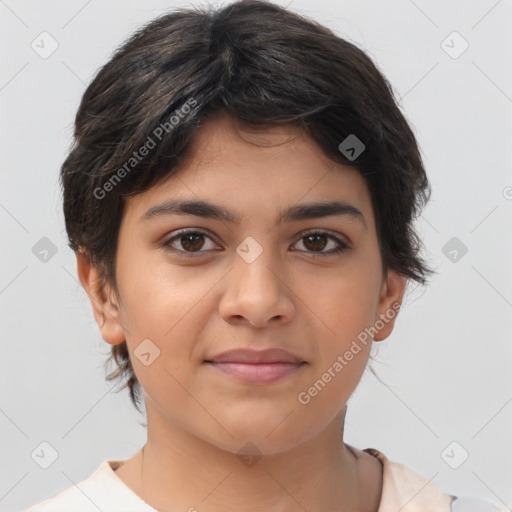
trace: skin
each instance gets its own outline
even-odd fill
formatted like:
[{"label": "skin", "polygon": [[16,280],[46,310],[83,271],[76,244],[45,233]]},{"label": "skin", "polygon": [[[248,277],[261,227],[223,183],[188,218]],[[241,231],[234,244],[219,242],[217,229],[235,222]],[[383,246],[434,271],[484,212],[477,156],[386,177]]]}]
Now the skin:
[{"label": "skin", "polygon": [[[382,467],[375,458],[342,442],[347,401],[357,386],[368,362],[372,340],[314,397],[305,405],[297,400],[298,393],[309,389],[362,332],[402,300],[407,279],[393,272],[383,272],[370,194],[362,176],[353,168],[330,161],[315,143],[293,127],[275,127],[263,130],[237,130],[230,117],[223,114],[205,121],[194,140],[191,150],[174,175],[141,194],[128,198],[120,229],[116,262],[117,296],[84,255],[77,255],[78,276],[90,299],[104,341],[113,345],[126,341],[135,373],[145,392],[148,432],[147,445],[115,472],[135,492],[157,510],[195,510],[213,512],[236,510],[294,512],[303,507],[312,512],[339,510],[376,512],[382,494]],[[288,349],[309,363],[295,373],[276,382],[262,385],[242,383],[202,362],[220,353],[237,347]],[[176,214],[139,221],[146,210],[170,198],[200,199],[219,204],[241,215],[240,225],[197,216]],[[276,225],[278,213],[292,204],[343,199],[361,211],[367,226],[346,215],[300,220]],[[191,246],[201,251],[191,258],[165,250],[163,244],[183,228],[198,228],[209,233]],[[329,236],[308,244],[303,232],[313,229],[328,230],[350,246],[340,254],[317,256],[337,247]],[[160,349],[160,356],[146,367],[133,353],[147,337]],[[263,249],[259,257],[249,264],[235,250],[250,235]],[[246,443],[253,443],[262,457],[249,467],[237,454]],[[393,318],[375,335],[373,341],[386,340],[395,325]],[[176,239],[172,247],[186,255],[187,246]]]}]

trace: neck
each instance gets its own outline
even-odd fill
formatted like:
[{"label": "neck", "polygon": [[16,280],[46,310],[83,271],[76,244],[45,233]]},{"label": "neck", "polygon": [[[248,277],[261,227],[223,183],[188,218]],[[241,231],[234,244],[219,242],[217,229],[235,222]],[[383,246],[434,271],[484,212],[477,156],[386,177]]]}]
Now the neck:
[{"label": "neck", "polygon": [[[364,510],[361,495],[361,481],[360,470],[355,452],[343,443],[343,431],[346,407],[320,435],[283,453],[250,457],[227,451],[196,437],[175,425],[158,421],[158,412],[148,409],[148,442],[131,461],[135,478],[131,485],[141,498],[158,511],[167,512],[175,510],[206,510],[213,512],[240,510],[256,511],[296,512],[298,508],[308,510]],[[165,433],[157,427],[165,424]]]}]

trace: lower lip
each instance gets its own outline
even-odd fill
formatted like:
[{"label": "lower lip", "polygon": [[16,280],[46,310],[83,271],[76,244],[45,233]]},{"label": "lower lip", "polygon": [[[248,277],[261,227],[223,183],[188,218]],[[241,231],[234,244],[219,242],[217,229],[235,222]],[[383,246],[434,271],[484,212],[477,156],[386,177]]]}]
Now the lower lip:
[{"label": "lower lip", "polygon": [[232,376],[244,382],[256,384],[257,383],[269,383],[277,381],[294,373],[305,365],[305,363],[269,363],[251,364],[224,362],[209,362],[207,363],[221,372]]}]

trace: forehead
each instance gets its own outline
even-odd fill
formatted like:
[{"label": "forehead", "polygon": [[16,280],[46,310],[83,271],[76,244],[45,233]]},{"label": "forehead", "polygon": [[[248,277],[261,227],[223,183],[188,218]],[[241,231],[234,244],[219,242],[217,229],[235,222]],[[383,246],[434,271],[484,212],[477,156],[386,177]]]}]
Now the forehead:
[{"label": "forehead", "polygon": [[[182,172],[186,169],[200,171],[214,168],[218,171],[228,166],[235,166],[239,171],[248,170],[256,171],[264,178],[277,179],[281,174],[286,180],[290,171],[295,170],[297,180],[303,171],[311,170],[309,174],[320,173],[333,167],[335,163],[327,157],[319,147],[297,127],[289,125],[265,126],[247,126],[225,113],[220,113],[204,122],[191,143],[188,153],[177,170]],[[315,168],[310,168],[313,162]]]},{"label": "forehead", "polygon": [[209,119],[200,127],[189,148],[187,155],[168,177],[141,194],[127,198],[126,214],[138,220],[148,209],[163,201],[175,198],[199,201],[203,199],[216,204],[229,205],[229,209],[240,213],[241,218],[255,214],[261,216],[264,210],[282,210],[296,203],[327,201],[343,201],[366,213],[365,218],[372,215],[370,195],[363,178],[355,168],[334,162],[327,157],[318,145],[297,128],[289,125],[251,128],[239,125],[229,116],[222,114]]}]

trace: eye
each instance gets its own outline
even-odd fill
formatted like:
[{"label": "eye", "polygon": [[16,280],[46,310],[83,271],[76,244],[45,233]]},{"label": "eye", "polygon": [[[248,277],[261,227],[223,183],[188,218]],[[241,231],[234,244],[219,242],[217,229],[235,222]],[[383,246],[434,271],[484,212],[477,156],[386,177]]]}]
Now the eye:
[{"label": "eye", "polygon": [[[350,248],[347,244],[337,237],[327,232],[316,230],[307,233],[302,236],[297,243],[302,241],[302,245],[308,249],[305,251],[311,253],[315,256],[322,256],[320,257],[336,255],[345,251]],[[334,248],[328,251],[321,252],[328,244],[328,240],[334,241]]]},{"label": "eye", "polygon": [[[200,253],[208,252],[210,250],[215,250],[215,243],[211,237],[202,231],[197,229],[183,229],[178,232],[171,238],[162,244],[165,249],[186,257],[195,257],[200,256]],[[325,231],[315,230],[302,235],[296,244],[300,242],[307,249],[304,251],[316,256],[324,257],[339,254],[349,249],[349,246],[339,238]],[[332,241],[334,246],[331,250],[323,251],[328,245],[328,240]],[[205,244],[205,239],[208,239],[212,245]],[[206,250],[200,250],[206,247]]]},{"label": "eye", "polygon": [[[207,252],[199,250],[205,246],[204,238],[206,238],[213,242],[212,238],[205,233],[196,229],[185,229],[180,231],[174,236],[167,241],[163,243],[163,247],[167,250],[177,253],[186,257],[196,257],[194,253]],[[182,249],[176,247],[176,245],[181,246]]]}]

